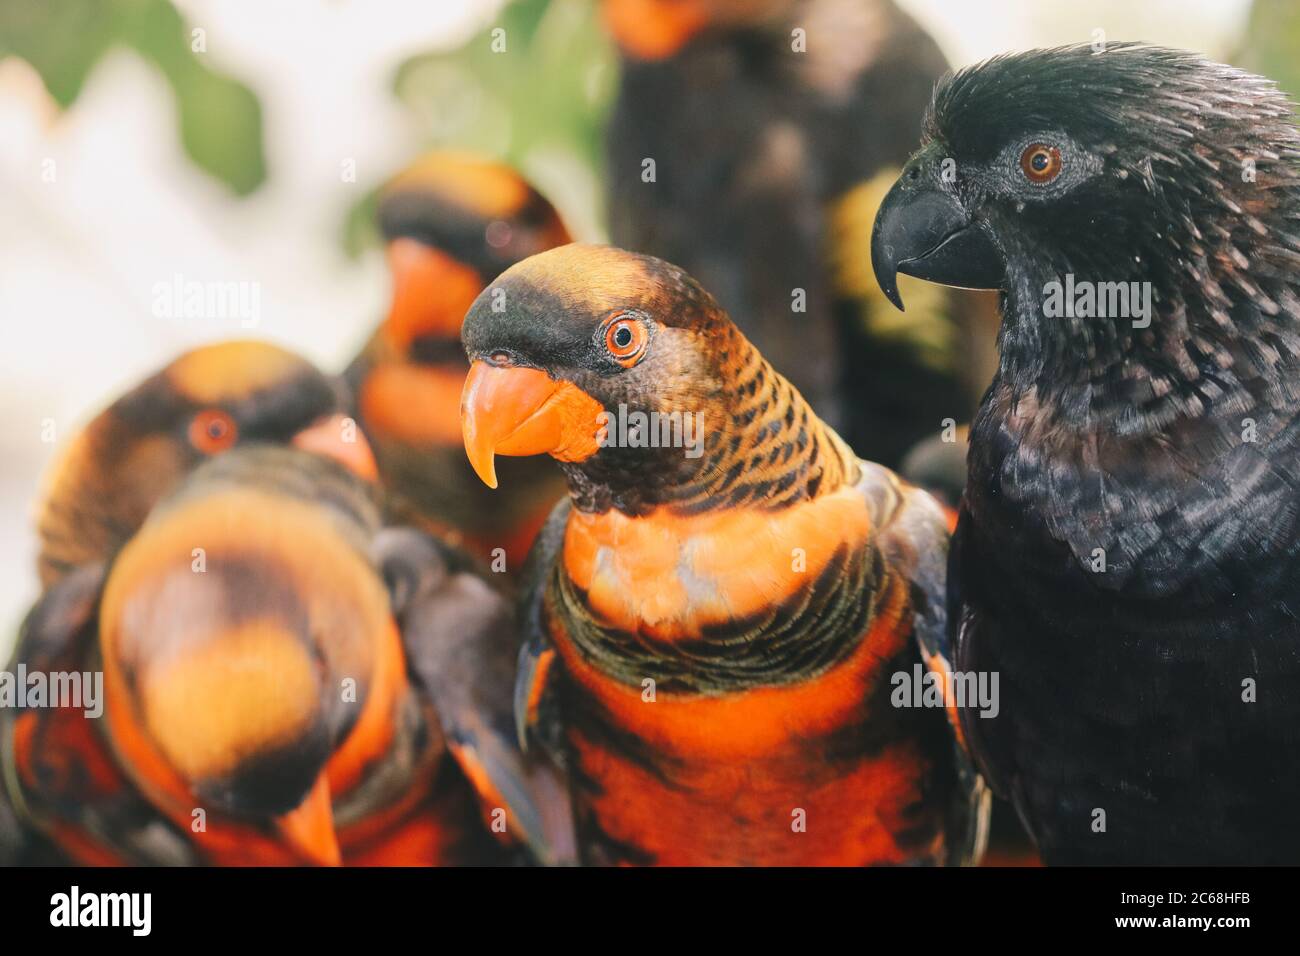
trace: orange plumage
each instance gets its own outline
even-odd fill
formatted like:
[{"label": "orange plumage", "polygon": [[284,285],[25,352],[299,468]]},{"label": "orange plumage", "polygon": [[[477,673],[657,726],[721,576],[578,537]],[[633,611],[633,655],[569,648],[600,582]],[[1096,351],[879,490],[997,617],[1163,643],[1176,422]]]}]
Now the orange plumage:
[{"label": "orange plumage", "polygon": [[380,193],[378,217],[386,248],[392,290],[388,313],[344,375],[355,395],[357,417],[372,440],[385,486],[413,506],[422,523],[489,560],[504,550],[506,571],[516,571],[563,487],[556,470],[545,462],[516,462],[510,493],[489,501],[467,464],[460,441],[459,398],[468,368],[459,345],[460,325],[466,310],[499,273],[524,257],[570,240],[554,207],[510,167],[458,153],[435,152],[422,157],[387,183]]},{"label": "orange plumage", "polygon": [[[496,314],[482,297],[466,318],[464,341],[474,366],[464,400],[466,446],[481,475],[491,476],[494,455],[550,452],[561,460],[572,490],[542,533],[525,577],[525,640],[515,711],[524,735],[547,746],[571,776],[583,859],[595,863],[830,865],[958,862],[978,856],[987,808],[985,790],[958,752],[945,710],[893,706],[894,676],[941,655],[946,518],[937,502],[880,467],[859,461],[686,274],[658,260],[601,247],[570,246],[529,259],[497,280],[513,307]],[[614,413],[700,415],[704,433],[694,448],[637,441],[590,441]],[[607,330],[635,322],[643,334],[612,337]]]}]

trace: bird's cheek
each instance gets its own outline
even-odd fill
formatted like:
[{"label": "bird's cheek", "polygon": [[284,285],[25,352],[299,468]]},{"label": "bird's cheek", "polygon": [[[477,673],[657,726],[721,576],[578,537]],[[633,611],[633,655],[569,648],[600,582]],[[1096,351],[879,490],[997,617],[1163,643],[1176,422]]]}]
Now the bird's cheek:
[{"label": "bird's cheek", "polygon": [[583,461],[598,450],[598,440],[603,404],[572,383],[552,379],[545,373],[533,368],[493,366],[481,361],[473,363],[462,394],[461,411],[462,431],[467,454],[477,474],[490,487],[497,487],[494,460],[496,453],[515,456],[549,454],[563,461]]},{"label": "bird's cheek", "polygon": [[458,410],[465,374],[462,369],[403,362],[377,364],[365,378],[359,389],[359,401],[367,429],[381,447],[385,441],[394,441],[422,448],[431,446],[453,448],[461,443],[461,431]]}]

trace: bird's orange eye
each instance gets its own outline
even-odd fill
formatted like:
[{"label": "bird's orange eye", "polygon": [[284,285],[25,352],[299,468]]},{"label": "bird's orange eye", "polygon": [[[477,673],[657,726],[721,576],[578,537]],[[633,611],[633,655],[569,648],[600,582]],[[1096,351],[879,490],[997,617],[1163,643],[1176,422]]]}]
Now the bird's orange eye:
[{"label": "bird's orange eye", "polygon": [[1026,147],[1022,153],[1020,160],[1021,169],[1029,180],[1036,184],[1046,184],[1058,176],[1063,165],[1059,148],[1043,143],[1033,143]]},{"label": "bird's orange eye", "polygon": [[196,449],[204,454],[213,455],[229,449],[237,441],[238,433],[236,424],[228,414],[219,410],[211,409],[199,412],[191,422],[189,429],[189,440]]},{"label": "bird's orange eye", "polygon": [[606,348],[616,361],[625,367],[631,367],[641,360],[648,340],[648,334],[644,324],[635,318],[617,317],[607,325],[604,338]]}]

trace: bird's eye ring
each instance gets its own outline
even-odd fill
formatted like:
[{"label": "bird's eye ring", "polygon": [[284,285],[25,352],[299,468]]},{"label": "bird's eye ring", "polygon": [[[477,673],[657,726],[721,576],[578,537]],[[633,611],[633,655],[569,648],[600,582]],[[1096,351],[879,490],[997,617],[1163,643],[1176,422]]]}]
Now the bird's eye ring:
[{"label": "bird's eye ring", "polygon": [[1060,174],[1062,167],[1062,160],[1060,151],[1057,147],[1043,143],[1032,143],[1023,150],[1020,159],[1020,166],[1025,176],[1033,183],[1041,185],[1052,181]]},{"label": "bird's eye ring", "polygon": [[238,429],[232,418],[225,412],[215,409],[200,411],[192,420],[189,427],[188,436],[192,445],[203,454],[212,455],[225,451],[235,444],[238,437]]},{"label": "bird's eye ring", "polygon": [[649,336],[645,325],[637,319],[623,314],[615,315],[607,324],[604,333],[604,341],[605,347],[614,360],[624,367],[631,367],[639,362],[643,356]]}]

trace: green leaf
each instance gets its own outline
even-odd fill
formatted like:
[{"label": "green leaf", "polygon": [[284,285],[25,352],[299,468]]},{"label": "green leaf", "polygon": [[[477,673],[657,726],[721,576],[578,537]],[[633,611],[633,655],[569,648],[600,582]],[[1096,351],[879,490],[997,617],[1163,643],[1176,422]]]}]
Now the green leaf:
[{"label": "green leaf", "polygon": [[89,72],[116,39],[116,16],[112,3],[101,3],[94,0],[50,0],[40,3],[7,3],[0,6],[0,55],[14,55],[27,61],[37,70],[50,94],[61,107],[65,108],[72,104],[80,93]]},{"label": "green leaf", "polygon": [[0,55],[13,54],[29,62],[37,71],[50,94],[63,109],[73,106],[90,72],[108,50],[121,45],[132,49],[162,72],[175,96],[180,141],[192,162],[242,196],[256,189],[266,178],[261,109],[256,95],[240,81],[207,66],[207,54],[191,50],[192,36],[171,0],[44,0],[0,5]]},{"label": "green leaf", "polygon": [[1244,68],[1275,80],[1294,102],[1300,103],[1300,33],[1300,5],[1293,0],[1255,0],[1248,22],[1244,47],[1233,61]]},{"label": "green leaf", "polygon": [[367,249],[378,243],[377,215],[379,186],[377,185],[367,192],[347,213],[343,227],[342,243],[345,254],[353,259],[357,258]]},{"label": "green leaf", "polygon": [[[393,91],[425,134],[424,147],[465,149],[515,165],[557,204],[577,231],[593,236],[603,219],[602,174],[604,159],[603,132],[617,83],[617,56],[600,23],[597,5],[585,0],[515,0],[458,50],[422,52],[399,65],[393,77]],[[361,248],[357,223],[361,215],[354,209],[345,228],[345,246],[354,253]]]}]

